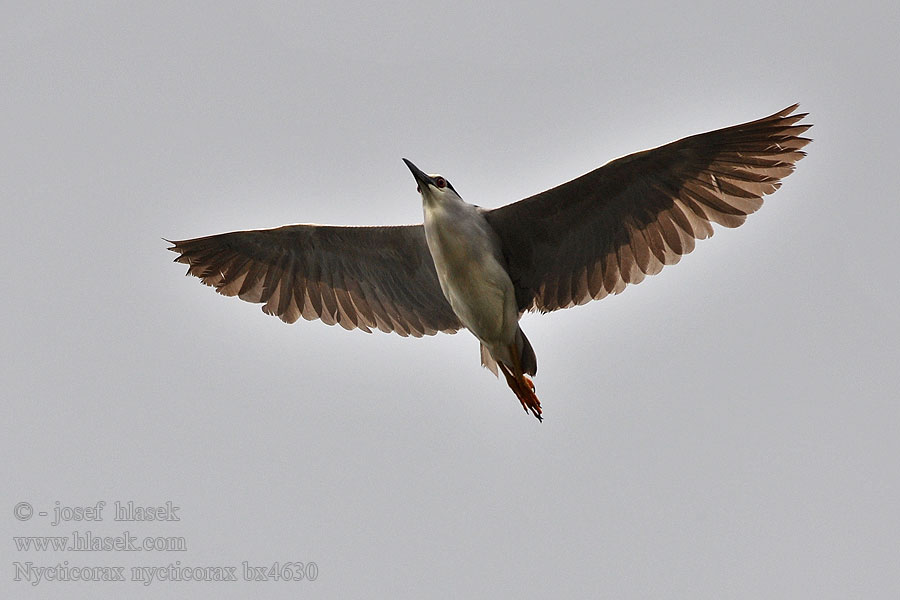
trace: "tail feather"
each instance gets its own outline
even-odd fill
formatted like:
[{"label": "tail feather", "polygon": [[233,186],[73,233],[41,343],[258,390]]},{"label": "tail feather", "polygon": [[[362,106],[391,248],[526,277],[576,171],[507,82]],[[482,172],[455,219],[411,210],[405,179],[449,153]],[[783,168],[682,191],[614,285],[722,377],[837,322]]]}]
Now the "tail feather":
[{"label": "tail feather", "polygon": [[[537,370],[537,360],[536,355],[528,339],[520,327],[516,333],[516,347],[518,351],[520,363],[523,373],[534,376]],[[499,375],[497,361],[490,352],[489,348],[482,343],[480,346],[480,353],[481,365],[491,371],[495,376]],[[505,365],[510,369],[514,368],[512,364]]]},{"label": "tail feather", "polygon": [[481,365],[489,370],[497,377],[499,376],[497,363],[491,354],[490,350],[482,343],[480,347]]},{"label": "tail feather", "polygon": [[520,327],[517,331],[516,340],[517,348],[519,352],[521,366],[524,373],[534,376],[537,371],[537,360],[536,355],[528,339]]}]

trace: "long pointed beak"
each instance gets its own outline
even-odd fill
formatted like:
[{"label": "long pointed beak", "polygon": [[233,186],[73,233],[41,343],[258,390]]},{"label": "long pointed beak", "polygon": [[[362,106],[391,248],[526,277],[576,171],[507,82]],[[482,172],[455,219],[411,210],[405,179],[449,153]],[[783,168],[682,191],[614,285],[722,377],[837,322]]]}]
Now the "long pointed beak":
[{"label": "long pointed beak", "polygon": [[403,158],[403,160],[412,173],[420,190],[427,189],[429,185],[434,185],[434,180],[422,171],[406,158]]}]

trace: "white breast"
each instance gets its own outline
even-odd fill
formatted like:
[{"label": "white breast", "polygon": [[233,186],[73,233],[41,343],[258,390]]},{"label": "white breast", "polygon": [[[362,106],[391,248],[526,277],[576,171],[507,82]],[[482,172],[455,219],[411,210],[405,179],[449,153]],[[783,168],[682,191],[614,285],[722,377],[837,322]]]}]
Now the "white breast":
[{"label": "white breast", "polygon": [[490,346],[509,344],[514,339],[518,319],[512,282],[502,264],[498,239],[484,218],[474,206],[459,201],[454,203],[444,202],[425,207],[425,228],[426,240],[434,261],[442,291],[463,324],[483,342]]}]

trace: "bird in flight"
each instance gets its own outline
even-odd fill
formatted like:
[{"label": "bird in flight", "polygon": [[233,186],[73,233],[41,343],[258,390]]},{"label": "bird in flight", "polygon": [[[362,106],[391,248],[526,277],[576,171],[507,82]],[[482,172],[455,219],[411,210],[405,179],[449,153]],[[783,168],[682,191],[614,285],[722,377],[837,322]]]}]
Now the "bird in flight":
[{"label": "bird in flight", "polygon": [[695,240],[712,236],[712,222],[731,229],[742,224],[794,169],[810,139],[801,136],[811,125],[797,123],[807,116],[794,105],[765,118],[685,138],[659,147],[624,156],[562,185],[498,208],[486,209],[465,202],[444,176],[425,174],[406,158],[423,203],[423,224],[363,227],[298,224],[269,229],[240,231],[170,242],[179,262],[188,265],[188,272],[221,294],[264,305],[261,310],[292,324],[301,317],[370,333],[373,329],[418,337],[467,329],[481,342],[481,364],[498,376],[498,368],[525,410],[542,421],[542,409],[531,377],[537,373],[537,357],[518,320],[525,311],[549,312],[617,294],[694,250]]}]

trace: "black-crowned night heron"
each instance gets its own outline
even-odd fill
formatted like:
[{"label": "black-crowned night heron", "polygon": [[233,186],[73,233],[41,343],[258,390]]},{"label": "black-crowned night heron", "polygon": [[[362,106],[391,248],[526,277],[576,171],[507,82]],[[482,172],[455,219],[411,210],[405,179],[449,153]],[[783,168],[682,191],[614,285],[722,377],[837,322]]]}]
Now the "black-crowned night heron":
[{"label": "black-crowned night heron", "polygon": [[807,114],[795,114],[796,104],[766,118],[686,138],[654,149],[622,157],[567,183],[498,209],[485,209],[466,203],[443,176],[425,174],[405,158],[423,200],[423,225],[356,227],[299,224],[264,230],[238,231],[172,243],[178,262],[189,264],[188,272],[222,294],[265,305],[262,310],[291,324],[302,317],[370,332],[373,328],[415,337],[468,328],[481,342],[481,363],[496,374],[498,366],[524,408],[540,419],[542,411],[531,378],[537,371],[536,355],[517,322],[525,310],[547,312],[616,294],[693,250],[695,241],[713,235],[712,221],[726,227],[738,227],[793,169],[809,139],[800,137],[811,125],[797,124]]}]

